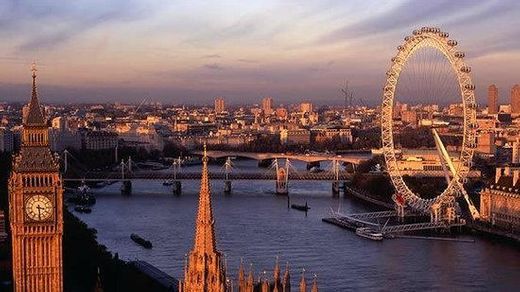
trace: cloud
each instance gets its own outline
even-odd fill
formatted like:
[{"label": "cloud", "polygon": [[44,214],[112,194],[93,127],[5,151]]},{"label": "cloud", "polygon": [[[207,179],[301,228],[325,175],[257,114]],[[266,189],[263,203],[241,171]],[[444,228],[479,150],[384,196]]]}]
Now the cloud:
[{"label": "cloud", "polygon": [[509,4],[516,5],[515,2],[509,1],[498,1],[483,1],[461,0],[455,1],[449,0],[427,1],[419,1],[409,0],[379,14],[374,14],[355,23],[344,26],[329,33],[319,39],[319,42],[334,43],[350,39],[354,39],[384,34],[395,31],[407,32],[414,28],[431,25],[443,26],[447,24],[458,25],[466,25],[478,21],[482,22],[484,19],[497,17],[501,14],[511,9]]},{"label": "cloud", "polygon": [[221,55],[217,54],[208,54],[203,56],[200,58],[207,59],[216,59],[221,58]]},{"label": "cloud", "polygon": [[314,72],[319,72],[328,71],[335,63],[335,61],[334,60],[330,60],[323,64],[321,64],[314,66],[309,67],[308,70]]},{"label": "cloud", "polygon": [[17,47],[17,51],[28,51],[54,48],[97,27],[105,27],[116,22],[130,22],[138,20],[150,14],[152,10],[146,7],[143,2],[117,0],[108,2],[96,0],[89,1],[84,0],[67,2],[53,1],[17,1],[5,6],[1,10],[3,15],[0,21],[0,36],[13,36],[21,38],[21,42]]},{"label": "cloud", "polygon": [[238,62],[245,63],[258,63],[258,61],[257,60],[249,59],[244,59],[240,58],[242,59],[237,59]]},{"label": "cloud", "polygon": [[220,64],[216,63],[211,63],[213,64],[206,64],[202,66],[205,68],[211,70],[215,70],[219,71],[224,70],[224,66],[223,68]]}]

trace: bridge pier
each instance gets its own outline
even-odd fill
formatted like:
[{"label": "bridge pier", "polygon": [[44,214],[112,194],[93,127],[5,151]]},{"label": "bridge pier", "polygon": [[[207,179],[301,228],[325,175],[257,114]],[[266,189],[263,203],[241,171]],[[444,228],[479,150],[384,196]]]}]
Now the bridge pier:
[{"label": "bridge pier", "polygon": [[286,161],[286,167],[284,168],[279,167],[278,162],[275,158],[276,181],[276,194],[279,195],[288,195],[288,167],[289,163],[290,162]]},{"label": "bridge pier", "polygon": [[131,195],[132,189],[132,182],[129,180],[125,180],[124,182],[123,180],[120,188],[122,196],[123,195]]},{"label": "bridge pier", "polygon": [[288,193],[288,191],[287,180],[283,179],[284,180],[277,179],[276,184],[276,194],[279,195],[287,195]]},{"label": "bridge pier", "polygon": [[404,206],[399,204],[396,204],[397,218],[399,222],[404,222],[405,213],[404,208]]},{"label": "bridge pier", "polygon": [[232,168],[232,163],[230,157],[227,157],[225,164],[225,172],[224,189],[224,193],[226,194],[230,194],[231,192],[231,180],[229,175],[230,175]]},{"label": "bridge pier", "polygon": [[181,195],[182,191],[182,185],[180,180],[174,180],[172,186],[172,190],[173,194],[178,196]]},{"label": "bridge pier", "polygon": [[335,159],[334,161],[333,159],[333,166],[334,180],[332,183],[332,193],[333,197],[338,197],[340,192],[340,187],[339,176],[340,166],[339,161]]},{"label": "bridge pier", "polygon": [[172,189],[172,193],[177,196],[181,195],[182,191],[182,186],[181,181],[177,179],[177,174],[180,169],[181,165],[181,158],[179,157],[178,159],[173,162],[172,166],[173,172]]},{"label": "bridge pier", "polygon": [[339,181],[333,181],[332,184],[332,193],[333,197],[338,197],[340,193],[340,185]]},{"label": "bridge pier", "polygon": [[224,193],[226,194],[230,194],[232,189],[232,185],[231,180],[225,180],[224,183]]},{"label": "bridge pier", "polygon": [[132,187],[132,183],[129,179],[125,180],[125,168],[127,168],[129,173],[131,172],[131,160],[129,157],[128,164],[127,166],[124,162],[123,160],[121,163],[121,185],[120,190],[122,195],[131,195]]}]

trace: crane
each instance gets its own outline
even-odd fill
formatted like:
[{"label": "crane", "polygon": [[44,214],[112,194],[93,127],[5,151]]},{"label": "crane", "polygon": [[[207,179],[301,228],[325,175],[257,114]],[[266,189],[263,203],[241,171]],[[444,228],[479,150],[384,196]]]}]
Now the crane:
[{"label": "crane", "polygon": [[345,85],[345,87],[340,89],[344,96],[344,105],[345,109],[348,107],[352,107],[352,103],[354,98],[353,96],[353,92],[349,89],[349,82],[350,81],[346,80]]},{"label": "crane", "polygon": [[135,115],[140,108],[149,98],[147,97],[145,97],[140,103],[136,109],[135,109],[134,113]]}]

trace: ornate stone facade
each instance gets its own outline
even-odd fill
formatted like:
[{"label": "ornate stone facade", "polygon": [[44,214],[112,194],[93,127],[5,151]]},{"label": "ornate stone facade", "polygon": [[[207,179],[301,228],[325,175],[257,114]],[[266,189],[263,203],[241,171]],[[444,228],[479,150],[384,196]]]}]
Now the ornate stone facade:
[{"label": "ornate stone facade", "polygon": [[496,174],[495,183],[486,188],[481,192],[480,203],[480,212],[481,220],[506,229],[520,230],[520,165],[509,165],[511,166],[498,167],[496,170]]},{"label": "ornate stone facade", "polygon": [[14,157],[12,171],[9,181],[9,197],[10,225],[12,236],[12,257],[14,290],[22,292],[39,291],[59,292],[63,290],[62,262],[63,204],[63,194],[58,159],[50,152],[48,129],[42,110],[39,103],[36,88],[36,70],[33,64],[32,76],[33,82],[31,99],[23,125],[22,143],[20,152]]}]

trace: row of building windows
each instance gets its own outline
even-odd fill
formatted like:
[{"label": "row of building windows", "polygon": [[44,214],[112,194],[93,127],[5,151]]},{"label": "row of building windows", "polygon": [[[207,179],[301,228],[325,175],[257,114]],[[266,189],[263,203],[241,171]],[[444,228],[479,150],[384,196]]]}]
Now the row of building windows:
[{"label": "row of building windows", "polygon": [[423,170],[428,171],[442,171],[443,169],[442,165],[424,165],[423,168]]},{"label": "row of building windows", "polygon": [[492,224],[501,225],[514,224],[512,225],[520,226],[520,217],[509,213],[492,212],[492,216],[491,220]]}]

